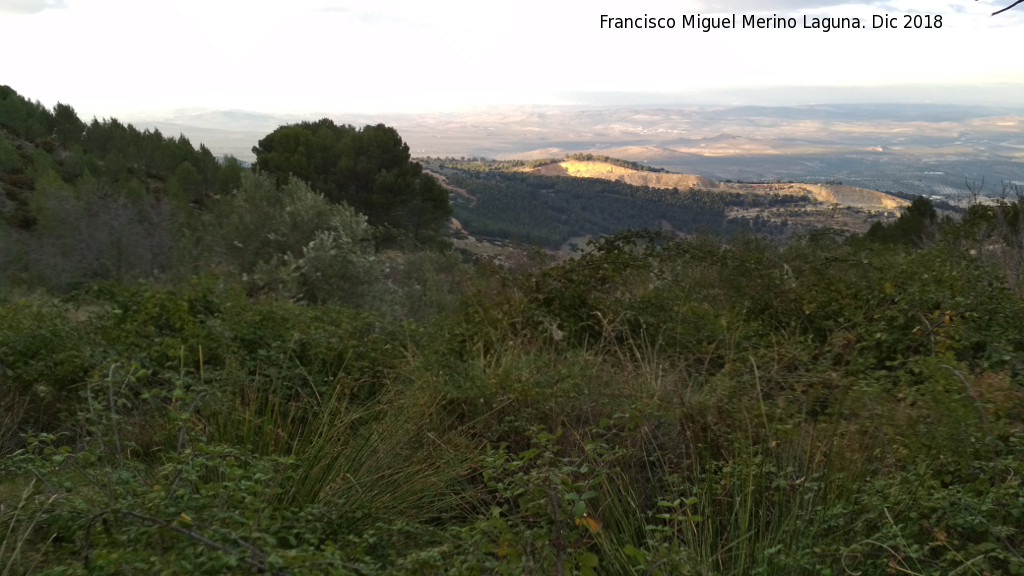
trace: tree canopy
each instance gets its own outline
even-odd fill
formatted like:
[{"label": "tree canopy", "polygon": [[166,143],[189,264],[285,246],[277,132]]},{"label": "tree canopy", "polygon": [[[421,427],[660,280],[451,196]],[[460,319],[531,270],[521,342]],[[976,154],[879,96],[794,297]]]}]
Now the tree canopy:
[{"label": "tree canopy", "polygon": [[934,227],[938,219],[938,214],[931,200],[922,196],[917,196],[913,201],[910,206],[904,209],[903,213],[898,220],[890,224],[879,222],[874,223],[866,235],[870,239],[884,243],[903,244],[914,246],[922,245],[927,239],[929,231],[935,232]]},{"label": "tree canopy", "polygon": [[370,225],[398,230],[419,238],[431,236],[443,226],[451,212],[447,191],[432,177],[424,173],[420,164],[411,160],[409,148],[394,128],[379,124],[358,129],[350,125],[336,125],[332,120],[325,118],[315,122],[305,122],[282,126],[259,141],[253,149],[257,169],[274,177],[280,185],[293,176],[308,182],[312,187],[334,202],[345,202],[367,216]]}]

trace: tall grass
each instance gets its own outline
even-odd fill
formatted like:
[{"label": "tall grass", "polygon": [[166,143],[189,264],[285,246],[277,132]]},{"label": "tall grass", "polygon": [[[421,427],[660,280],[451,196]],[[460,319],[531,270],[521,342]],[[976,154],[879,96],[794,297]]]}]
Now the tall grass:
[{"label": "tall grass", "polygon": [[392,392],[377,405],[364,408],[350,407],[340,392],[328,399],[295,451],[302,466],[288,497],[290,501],[318,503],[343,514],[351,530],[367,527],[370,523],[395,521],[426,522],[450,515],[458,509],[462,499],[457,488],[461,477],[467,473],[474,452],[458,434],[434,425],[439,403],[430,398]]},{"label": "tall grass", "polygon": [[0,497],[0,530],[6,528],[0,541],[0,576],[11,576],[17,574],[31,574],[47,548],[48,540],[42,543],[31,540],[39,538],[33,534],[40,520],[44,518],[50,506],[57,497],[55,494],[42,502],[33,502],[37,497],[34,491],[36,480],[32,479],[22,493],[17,503],[13,508]]},{"label": "tall grass", "polygon": [[327,396],[307,396],[303,402],[286,402],[272,392],[265,391],[254,381],[238,385],[237,394],[206,419],[214,439],[247,448],[257,455],[293,458],[295,470],[283,492],[284,504],[292,507],[316,506],[331,510],[345,530],[357,533],[375,524],[396,521],[427,522],[459,512],[466,498],[459,493],[461,480],[466,474],[476,451],[458,432],[445,425],[439,397],[416,390],[402,391],[387,383],[371,402],[353,400],[353,386],[343,377],[339,377]]},{"label": "tall grass", "polygon": [[[779,397],[779,389],[763,390],[761,373],[778,374],[784,368],[771,364],[762,366],[723,343],[725,369],[716,374],[706,373],[707,362],[672,353],[646,331],[610,330],[605,340],[572,352],[505,335],[506,347],[470,361],[483,374],[474,393],[481,398],[508,398],[502,409],[523,418],[531,414],[548,429],[562,430],[560,449],[565,460],[577,459],[588,469],[602,472],[599,503],[593,513],[603,525],[597,543],[606,573],[693,574],[816,574],[838,568],[844,542],[852,546],[865,528],[846,516],[858,503],[859,484],[876,466],[861,453],[844,453],[854,440],[840,420],[806,418],[793,420],[792,404]],[[515,436],[496,434],[490,441],[520,445]],[[556,392],[570,390],[587,395],[586,399],[565,397]],[[509,398],[510,381],[525,392]],[[555,373],[560,377],[558,390],[546,385]],[[602,454],[587,448],[596,442],[607,447]],[[542,389],[548,394],[538,404],[536,394]],[[643,563],[636,559],[637,550],[647,555]],[[475,397],[462,399],[472,407]]]}]

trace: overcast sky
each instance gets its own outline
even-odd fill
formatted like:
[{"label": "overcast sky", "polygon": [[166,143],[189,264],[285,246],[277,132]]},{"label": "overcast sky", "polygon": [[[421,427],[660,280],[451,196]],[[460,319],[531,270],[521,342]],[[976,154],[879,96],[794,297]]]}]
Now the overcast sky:
[{"label": "overcast sky", "polygon": [[[680,94],[777,86],[884,86],[896,93],[906,84],[976,86],[979,94],[1001,89],[999,83],[1024,83],[1024,62],[1020,50],[1024,29],[1024,5],[994,18],[991,13],[1011,0],[895,0],[852,3],[834,0],[518,0],[510,3],[473,0],[238,0],[0,0],[0,82],[51,107],[58,101],[71,104],[84,116],[123,116],[146,111],[194,107],[275,112],[409,112],[468,109],[494,105],[572,103],[588,93],[615,92]],[[707,16],[754,13],[796,18],[802,28],[804,17],[859,17],[869,30],[716,30],[708,33],[680,28],[684,16],[698,13]],[[676,18],[675,30],[600,30],[601,14],[617,17],[646,15]],[[941,29],[903,29],[907,14],[942,16]],[[874,15],[896,16],[899,29],[869,29]]]}]

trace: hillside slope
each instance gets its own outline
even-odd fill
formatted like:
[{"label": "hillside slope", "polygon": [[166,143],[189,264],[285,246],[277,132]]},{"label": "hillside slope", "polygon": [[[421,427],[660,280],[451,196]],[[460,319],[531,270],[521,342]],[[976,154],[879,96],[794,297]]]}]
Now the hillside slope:
[{"label": "hillside slope", "polygon": [[599,178],[621,182],[636,186],[648,186],[654,188],[677,188],[681,189],[698,188],[715,188],[718,183],[698,175],[642,171],[612,164],[607,162],[566,160],[561,162],[546,165],[529,170],[529,173],[551,176],[566,176],[592,178]]},{"label": "hillside slope", "polygon": [[907,201],[885,193],[856,187],[832,184],[796,183],[767,183],[763,184],[719,182],[698,175],[641,171],[605,162],[567,160],[533,168],[525,171],[531,174],[588,178],[598,178],[626,183],[632,185],[663,189],[701,189],[735,193],[775,194],[810,197],[818,202],[874,211],[895,211],[909,204]]}]

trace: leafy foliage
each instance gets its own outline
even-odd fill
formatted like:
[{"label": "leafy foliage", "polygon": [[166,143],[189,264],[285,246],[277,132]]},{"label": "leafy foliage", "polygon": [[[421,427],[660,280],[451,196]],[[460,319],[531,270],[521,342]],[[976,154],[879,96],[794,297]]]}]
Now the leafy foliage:
[{"label": "leafy foliage", "polygon": [[280,185],[294,176],[310,183],[312,187],[332,201],[347,203],[366,216],[371,226],[390,227],[410,234],[416,239],[427,240],[438,233],[446,223],[451,210],[447,193],[437,181],[422,172],[422,166],[410,160],[409,149],[395,130],[382,124],[357,129],[350,125],[337,125],[327,118],[314,122],[304,122],[281,127],[259,141],[252,151],[256,154],[256,168],[275,177]]},{"label": "leafy foliage", "polygon": [[881,222],[876,222],[867,233],[868,238],[889,243],[901,243],[911,245],[919,245],[929,240],[928,233],[935,230],[938,216],[932,202],[923,196],[917,196],[896,222],[888,225]]},{"label": "leafy foliage", "polygon": [[158,131],[140,130],[113,119],[83,123],[70,105],[57,104],[52,112],[19,96],[7,86],[0,90],[0,228],[5,238],[0,254],[0,283],[29,283],[63,291],[87,281],[102,279],[128,280],[166,274],[177,268],[183,225],[194,216],[194,210],[214,194],[228,192],[240,185],[241,165],[234,159],[217,160],[205,146],[195,149],[185,137],[166,138]]},{"label": "leafy foliage", "polygon": [[[580,257],[553,264],[539,259],[514,269],[463,262],[454,252],[374,251],[367,218],[295,178],[282,185],[230,162],[207,174],[182,143],[107,122],[84,126],[81,144],[50,144],[58,111],[70,142],[79,128],[64,109],[51,113],[0,90],[10,116],[2,130],[15,170],[4,173],[3,281],[0,296],[0,572],[5,573],[394,574],[1022,574],[1024,456],[1024,352],[1020,199],[969,207],[960,221],[935,217],[921,201],[894,224],[861,237],[824,230],[780,245],[749,234],[677,236],[648,230],[618,233],[594,241]],[[481,174],[459,176],[485,206],[485,183],[531,195],[540,181]],[[173,249],[155,273],[144,268],[142,233],[165,232]],[[611,186],[609,205],[629,208],[637,198]],[[156,206],[174,218],[143,220]],[[164,166],[153,183],[141,166]]]},{"label": "leafy foliage", "polygon": [[332,203],[301,181],[294,179],[279,190],[269,178],[261,175],[243,174],[242,185],[233,194],[214,200],[204,213],[202,227],[196,235],[210,245],[209,253],[214,267],[228,266],[240,273],[252,293],[271,291],[284,296],[314,302],[343,302],[354,306],[367,305],[373,301],[386,299],[383,263],[374,254],[370,228],[365,218],[347,205]]}]

